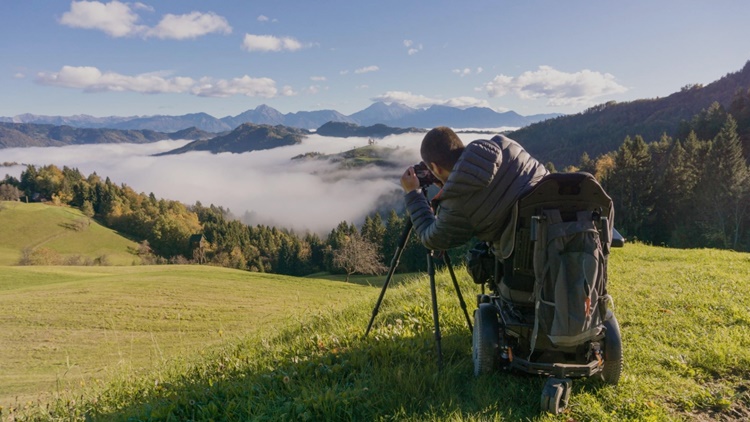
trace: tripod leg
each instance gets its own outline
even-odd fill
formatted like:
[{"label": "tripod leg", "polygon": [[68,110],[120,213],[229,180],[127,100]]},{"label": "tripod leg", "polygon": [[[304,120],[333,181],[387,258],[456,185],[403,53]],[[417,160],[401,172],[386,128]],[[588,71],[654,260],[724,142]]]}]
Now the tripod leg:
[{"label": "tripod leg", "polygon": [[466,319],[467,325],[471,334],[473,334],[473,329],[470,317],[468,312],[467,307],[458,284],[456,276],[454,272],[450,257],[447,252],[443,252],[443,257],[444,261],[447,266],[452,279],[452,281],[458,297],[460,305],[464,313]]},{"label": "tripod leg", "polygon": [[435,329],[435,336],[438,359],[438,368],[442,368],[442,357],[441,336],[439,322],[436,290],[435,275],[435,270],[433,260],[433,252],[429,251],[427,255],[427,260],[428,272],[430,279],[430,284],[432,301],[433,317]]},{"label": "tripod leg", "polygon": [[367,328],[364,337],[367,337],[370,331],[375,318],[378,312],[385,293],[397,266],[400,260],[401,255],[412,230],[412,220],[407,219],[399,240],[399,243],[390,264],[390,268],[378,299],[374,308]]}]

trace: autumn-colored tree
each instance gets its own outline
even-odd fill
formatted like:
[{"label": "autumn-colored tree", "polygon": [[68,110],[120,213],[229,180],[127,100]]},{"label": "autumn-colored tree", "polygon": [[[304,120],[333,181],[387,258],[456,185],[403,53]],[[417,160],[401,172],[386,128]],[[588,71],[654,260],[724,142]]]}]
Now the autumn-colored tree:
[{"label": "autumn-colored tree", "polygon": [[382,258],[378,253],[378,249],[377,245],[365,239],[357,233],[353,233],[338,248],[333,251],[333,264],[344,271],[346,275],[346,281],[348,282],[352,274],[368,274],[381,275],[387,268],[382,263]]}]

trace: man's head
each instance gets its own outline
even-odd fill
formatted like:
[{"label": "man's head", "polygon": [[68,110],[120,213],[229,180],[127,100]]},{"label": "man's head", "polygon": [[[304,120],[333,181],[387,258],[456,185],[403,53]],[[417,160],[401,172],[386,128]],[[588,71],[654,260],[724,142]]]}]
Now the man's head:
[{"label": "man's head", "polygon": [[[420,152],[422,159],[439,179],[445,182],[444,177],[446,178],[464,150],[464,144],[452,129],[442,126],[433,129],[428,132],[423,139],[421,146]],[[439,167],[436,172],[435,166]]]}]

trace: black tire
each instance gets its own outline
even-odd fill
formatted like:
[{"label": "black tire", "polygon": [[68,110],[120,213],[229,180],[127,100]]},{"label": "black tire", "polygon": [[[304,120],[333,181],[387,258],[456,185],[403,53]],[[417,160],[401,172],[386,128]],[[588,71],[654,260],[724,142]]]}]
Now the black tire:
[{"label": "black tire", "polygon": [[474,366],[474,372],[475,376],[493,372],[498,367],[499,359],[499,325],[498,316],[496,308],[493,304],[483,303],[474,311],[474,321],[472,341],[472,351]]},{"label": "black tire", "polygon": [[614,314],[611,318],[603,322],[606,329],[604,344],[604,366],[601,373],[601,378],[605,383],[613,385],[618,384],[622,372],[623,362],[622,340],[619,325]]},{"label": "black tire", "polygon": [[[541,397],[541,410],[554,414],[558,414],[562,412],[567,405],[567,400],[563,403],[563,398],[566,394],[566,385],[558,382],[552,382],[548,380],[543,389]],[[553,381],[559,381],[558,379]]]}]

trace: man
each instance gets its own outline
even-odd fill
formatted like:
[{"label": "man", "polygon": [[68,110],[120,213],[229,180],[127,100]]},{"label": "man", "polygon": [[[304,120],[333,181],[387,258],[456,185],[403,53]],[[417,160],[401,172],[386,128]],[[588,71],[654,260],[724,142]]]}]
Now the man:
[{"label": "man", "polygon": [[503,244],[507,249],[511,225],[513,206],[520,196],[547,174],[547,169],[533,158],[516,142],[502,135],[496,136],[489,140],[476,140],[465,146],[452,129],[438,126],[427,133],[422,142],[420,152],[423,160],[433,174],[443,185],[440,195],[440,211],[436,217],[426,198],[418,191],[420,184],[413,167],[408,168],[401,178],[407,209],[411,217],[415,232],[426,247],[433,250],[443,250],[463,245],[474,236],[483,241],[494,243],[495,254],[502,259]]}]

